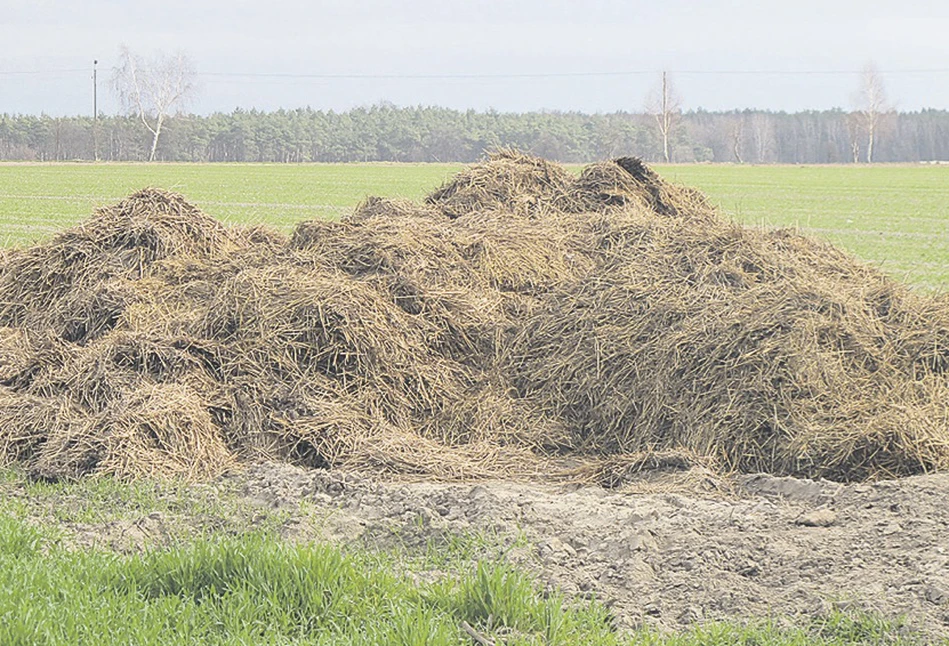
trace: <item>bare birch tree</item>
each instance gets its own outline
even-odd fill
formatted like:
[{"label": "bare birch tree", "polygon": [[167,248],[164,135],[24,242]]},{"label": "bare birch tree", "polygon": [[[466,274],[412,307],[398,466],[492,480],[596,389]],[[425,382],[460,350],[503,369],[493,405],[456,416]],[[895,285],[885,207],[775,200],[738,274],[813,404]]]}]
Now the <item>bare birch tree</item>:
[{"label": "bare birch tree", "polygon": [[112,85],[124,109],[137,116],[152,135],[152,142],[148,161],[154,160],[162,128],[167,117],[176,111],[180,111],[196,89],[194,66],[188,57],[180,51],[171,55],[159,54],[150,60],[146,60],[130,51],[127,46],[121,44],[119,63],[113,70]]},{"label": "bare birch tree", "polygon": [[740,164],[744,164],[744,158],[743,153],[745,145],[745,116],[740,112],[736,112],[733,116],[729,118],[730,133],[732,152],[736,162]]},{"label": "bare birch tree", "polygon": [[671,159],[669,140],[681,112],[681,101],[667,73],[662,71],[660,83],[649,95],[646,102],[646,111],[656,119],[662,144],[664,162],[669,163]]},{"label": "bare birch tree", "polygon": [[759,112],[754,112],[751,118],[751,132],[754,149],[755,163],[769,163],[776,160],[776,149],[777,145],[775,123],[771,114]]},{"label": "bare birch tree", "polygon": [[850,150],[853,164],[858,164],[860,159],[860,142],[862,135],[862,119],[857,111],[847,115],[846,122],[850,145]]},{"label": "bare birch tree", "polygon": [[886,113],[891,110],[886,94],[881,73],[875,64],[871,62],[864,66],[860,78],[860,86],[855,98],[856,109],[855,114],[858,123],[866,137],[866,158],[868,163],[872,163],[875,141],[880,129],[881,121]]}]

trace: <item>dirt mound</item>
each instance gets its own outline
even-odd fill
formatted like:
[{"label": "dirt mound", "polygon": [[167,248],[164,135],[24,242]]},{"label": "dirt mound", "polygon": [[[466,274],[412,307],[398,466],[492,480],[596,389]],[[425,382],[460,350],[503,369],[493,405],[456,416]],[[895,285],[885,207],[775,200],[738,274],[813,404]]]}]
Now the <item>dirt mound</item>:
[{"label": "dirt mound", "polygon": [[667,184],[635,158],[594,164],[575,177],[557,165],[508,150],[463,171],[420,204],[371,198],[340,222],[303,222],[289,238],[265,229],[225,228],[173,193],[145,189],[44,244],[8,252],[0,260],[0,454],[50,478],[93,473],[209,477],[240,459],[269,456],[317,467],[343,466],[444,478],[590,472],[576,465],[602,459],[612,473],[628,454],[632,465],[649,453],[677,451],[720,468],[849,479],[937,470],[949,465],[949,302],[913,292],[835,248],[789,232],[745,229],[719,216],[696,191]]}]

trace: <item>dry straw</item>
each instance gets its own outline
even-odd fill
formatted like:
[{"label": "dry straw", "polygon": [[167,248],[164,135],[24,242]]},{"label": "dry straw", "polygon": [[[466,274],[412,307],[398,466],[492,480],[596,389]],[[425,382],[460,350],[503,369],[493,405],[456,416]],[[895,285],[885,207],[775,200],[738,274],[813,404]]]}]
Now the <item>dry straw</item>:
[{"label": "dry straw", "polygon": [[212,477],[240,460],[268,457],[319,467],[343,466],[415,477],[577,477],[614,485],[631,471],[669,463],[669,455],[706,467],[849,479],[917,473],[949,467],[949,303],[946,298],[915,293],[834,247],[790,232],[743,228],[718,215],[698,192],[664,182],[638,160],[627,158],[588,166],[578,177],[546,161],[509,150],[464,170],[421,203],[370,198],[341,222],[302,222],[289,238],[263,228],[226,228],[173,193],[146,189],[44,243],[0,256],[0,460],[19,462],[39,476],[57,478],[93,473],[202,479]]}]

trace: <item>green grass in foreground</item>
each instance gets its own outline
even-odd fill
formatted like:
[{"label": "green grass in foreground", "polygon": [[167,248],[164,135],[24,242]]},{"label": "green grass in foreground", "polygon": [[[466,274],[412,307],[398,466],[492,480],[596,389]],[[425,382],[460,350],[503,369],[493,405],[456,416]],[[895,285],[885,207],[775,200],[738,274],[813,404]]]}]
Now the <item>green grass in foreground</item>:
[{"label": "green grass in foreground", "polygon": [[156,644],[179,643],[210,644],[467,644],[461,621],[490,634],[505,633],[506,643],[535,644],[618,643],[607,622],[606,610],[595,604],[569,610],[560,597],[541,598],[526,576],[502,564],[481,564],[470,576],[419,586],[372,561],[323,545],[292,546],[258,535],[200,540],[183,547],[128,557],[100,551],[69,551],[45,544],[40,532],[6,516],[0,520],[0,644]]},{"label": "green grass in foreground", "polygon": [[[0,164],[0,242],[24,245],[86,218],[96,206],[106,205],[146,185],[178,190],[213,216],[232,223],[266,223],[287,230],[301,220],[341,216],[367,195],[418,199],[447,179],[461,165],[439,164],[309,164],[305,165],[223,164]],[[840,245],[899,278],[928,289],[946,290],[949,280],[949,166],[783,166],[679,165],[655,167],[666,178],[702,189],[726,213],[746,223],[798,227]]]},{"label": "green grass in foreground", "polygon": [[138,644],[352,644],[457,645],[474,643],[463,629],[464,622],[498,644],[564,644],[677,646],[751,644],[762,646],[794,645],[911,644],[895,625],[870,616],[848,616],[839,612],[800,628],[779,628],[769,621],[750,626],[714,624],[673,636],[644,632],[623,636],[612,628],[608,611],[595,601],[573,606],[560,596],[543,596],[528,576],[502,562],[482,563],[466,574],[426,584],[397,576],[390,557],[315,544],[291,545],[263,533],[203,538],[174,548],[129,555],[99,550],[69,550],[50,536],[14,516],[0,514],[0,643],[7,645]]}]

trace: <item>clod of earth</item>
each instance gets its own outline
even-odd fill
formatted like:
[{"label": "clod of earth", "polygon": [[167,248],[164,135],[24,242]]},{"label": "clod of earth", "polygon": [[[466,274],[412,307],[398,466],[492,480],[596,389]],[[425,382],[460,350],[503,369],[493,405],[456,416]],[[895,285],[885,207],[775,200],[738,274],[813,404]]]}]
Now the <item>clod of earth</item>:
[{"label": "clod of earth", "polygon": [[837,514],[833,510],[826,508],[820,508],[803,514],[796,520],[797,524],[810,527],[828,527],[834,524],[837,519]]},{"label": "clod of earth", "polygon": [[336,466],[447,479],[489,476],[548,477],[558,473],[616,484],[628,469],[698,463],[739,471],[847,479],[919,473],[949,467],[949,299],[917,293],[831,245],[790,232],[747,229],[721,216],[694,190],[671,185],[631,157],[589,166],[577,178],[558,165],[509,150],[464,170],[421,203],[370,198],[341,222],[303,221],[289,238],[264,228],[225,227],[175,194],[149,188],[139,192],[42,244],[4,252],[0,262],[0,460],[20,462],[40,477],[61,478],[89,473],[209,479],[241,460],[269,457],[316,467]]}]

